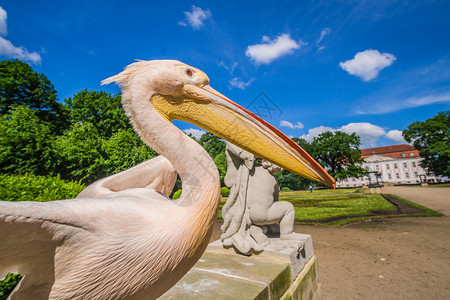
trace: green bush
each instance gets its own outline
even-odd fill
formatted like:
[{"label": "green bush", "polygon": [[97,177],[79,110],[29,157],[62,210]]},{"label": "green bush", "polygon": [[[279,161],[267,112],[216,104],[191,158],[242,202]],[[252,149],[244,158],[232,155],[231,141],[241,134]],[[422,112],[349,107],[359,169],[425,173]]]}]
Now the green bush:
[{"label": "green bush", "polygon": [[173,199],[177,199],[181,196],[182,190],[180,189],[176,191],[173,195]]},{"label": "green bush", "polygon": [[14,175],[0,174],[0,200],[5,201],[37,201],[42,202],[55,200],[68,199],[74,198],[85,188],[84,184],[60,179],[59,176],[55,177],[45,176],[37,176],[29,174],[21,175]]},{"label": "green bush", "polygon": [[230,193],[230,191],[228,187],[221,187],[221,196],[224,197],[228,197]]},{"label": "green bush", "polygon": [[6,300],[9,295],[15,287],[19,282],[22,277],[20,274],[15,274],[9,273],[9,275],[8,273],[3,281],[0,280],[0,300]]},{"label": "green bush", "polygon": [[288,192],[291,190],[287,187],[284,187],[280,190],[283,192]]}]

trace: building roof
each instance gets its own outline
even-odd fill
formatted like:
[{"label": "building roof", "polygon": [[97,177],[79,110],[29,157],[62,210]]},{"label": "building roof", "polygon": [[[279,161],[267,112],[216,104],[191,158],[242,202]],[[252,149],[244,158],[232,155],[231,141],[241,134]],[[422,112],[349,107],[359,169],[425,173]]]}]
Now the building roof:
[{"label": "building roof", "polygon": [[399,145],[395,145],[380,147],[373,148],[361,149],[361,156],[363,159],[373,155],[381,155],[396,158],[415,157],[419,157],[419,153],[417,149],[410,145],[404,144]]}]

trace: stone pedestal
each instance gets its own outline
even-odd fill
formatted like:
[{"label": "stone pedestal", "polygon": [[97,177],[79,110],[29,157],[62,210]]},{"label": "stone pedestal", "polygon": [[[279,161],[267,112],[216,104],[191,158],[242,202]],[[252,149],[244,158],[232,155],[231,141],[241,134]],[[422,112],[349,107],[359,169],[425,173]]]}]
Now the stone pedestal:
[{"label": "stone pedestal", "polygon": [[289,247],[280,245],[285,242],[275,238],[270,239],[271,243],[260,255],[245,256],[236,254],[233,249],[223,249],[219,240],[211,243],[200,260],[180,281],[159,299],[181,299],[185,300],[194,299],[240,299],[244,300],[257,299],[295,299],[312,300],[321,299],[317,260],[313,252],[311,237],[305,234],[305,241],[289,241]]}]

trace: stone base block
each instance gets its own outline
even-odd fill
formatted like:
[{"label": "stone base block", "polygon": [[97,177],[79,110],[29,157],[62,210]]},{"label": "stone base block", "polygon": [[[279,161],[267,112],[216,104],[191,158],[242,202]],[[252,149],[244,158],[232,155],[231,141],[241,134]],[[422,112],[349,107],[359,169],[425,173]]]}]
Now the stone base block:
[{"label": "stone base block", "polygon": [[[313,253],[311,240],[309,236],[309,242],[306,238],[303,248],[305,252],[304,257],[301,251],[282,249],[277,249],[277,243],[272,243],[273,251],[265,251],[259,255],[245,256],[236,254],[232,249],[228,250],[210,245],[198,263],[173,287],[158,299],[181,299],[185,300],[194,299],[240,299],[244,300],[257,299],[285,299],[320,300],[320,286],[318,274],[317,260]],[[293,270],[297,270],[299,265],[303,265],[298,272]]]}]

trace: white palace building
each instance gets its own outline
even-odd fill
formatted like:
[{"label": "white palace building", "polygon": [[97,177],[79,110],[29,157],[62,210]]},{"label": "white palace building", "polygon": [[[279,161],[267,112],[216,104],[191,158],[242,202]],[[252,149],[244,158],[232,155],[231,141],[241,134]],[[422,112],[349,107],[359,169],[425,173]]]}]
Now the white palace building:
[{"label": "white palace building", "polygon": [[375,148],[361,149],[361,154],[364,162],[361,166],[367,170],[368,175],[360,178],[349,178],[337,182],[337,188],[368,186],[370,184],[380,183],[384,185],[388,184],[392,185],[399,184],[418,184],[422,182],[433,183],[449,181],[447,177],[437,177],[427,172],[428,171],[420,166],[420,161],[424,159],[420,157],[417,149],[410,145],[402,144]]}]

